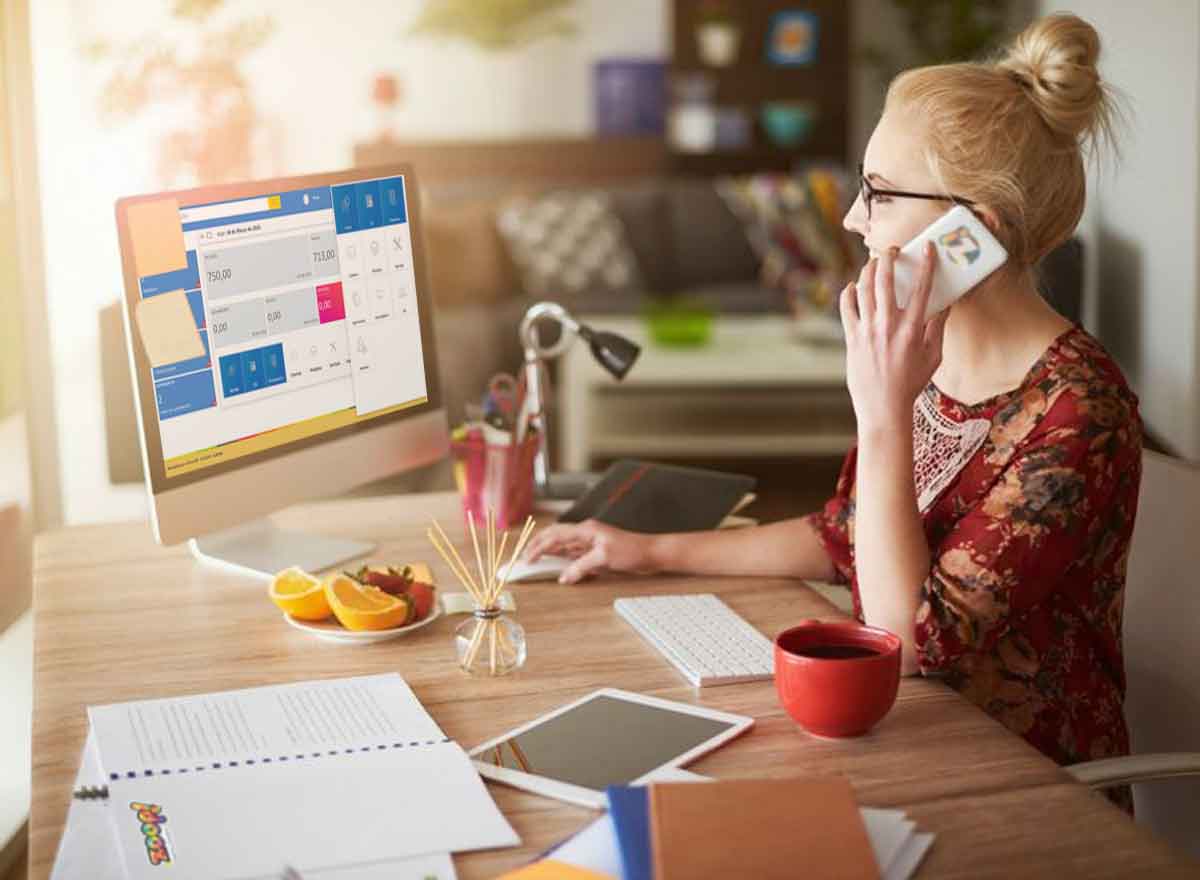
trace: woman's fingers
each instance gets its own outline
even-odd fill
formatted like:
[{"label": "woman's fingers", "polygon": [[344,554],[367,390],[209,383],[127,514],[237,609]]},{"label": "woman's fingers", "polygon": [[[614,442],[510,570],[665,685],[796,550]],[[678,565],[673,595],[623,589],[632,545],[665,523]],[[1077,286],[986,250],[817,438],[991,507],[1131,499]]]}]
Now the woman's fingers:
[{"label": "woman's fingers", "polygon": [[856,296],[856,285],[852,281],[843,290],[839,300],[839,307],[843,328],[848,336],[856,326],[859,318]]},{"label": "woman's fingers", "polygon": [[589,551],[578,558],[562,572],[559,578],[559,583],[566,584],[574,584],[587,577],[604,569],[606,562],[606,555],[603,546],[597,542]]},{"label": "woman's fingers", "polygon": [[915,327],[922,327],[925,323],[925,318],[930,300],[934,273],[936,262],[936,250],[932,242],[927,241],[923,250],[921,269],[916,286],[906,311],[911,313],[910,320]]},{"label": "woman's fingers", "polygon": [[568,555],[571,549],[588,541],[588,537],[579,525],[570,525],[561,524],[551,526],[537,533],[529,542],[523,556],[530,562],[535,562],[544,555]]},{"label": "woman's fingers", "polygon": [[875,310],[875,292],[877,259],[871,258],[862,271],[857,286],[857,302],[859,315],[862,320],[871,320]]},{"label": "woman's fingers", "polygon": [[891,326],[898,310],[895,294],[894,283],[894,265],[899,249],[894,246],[886,250],[881,257],[876,271],[878,288],[876,298],[877,315],[884,321],[884,326]]}]

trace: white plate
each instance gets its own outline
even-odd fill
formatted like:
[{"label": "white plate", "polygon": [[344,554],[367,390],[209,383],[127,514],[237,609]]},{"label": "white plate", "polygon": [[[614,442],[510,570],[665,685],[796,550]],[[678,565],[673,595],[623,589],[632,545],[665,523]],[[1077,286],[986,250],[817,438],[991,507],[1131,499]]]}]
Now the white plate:
[{"label": "white plate", "polygon": [[442,614],[442,604],[439,592],[435,597],[435,603],[428,616],[421,620],[405,626],[382,630],[351,631],[345,628],[334,617],[321,621],[306,621],[298,620],[285,613],[283,617],[290,626],[314,636],[319,639],[332,642],[362,644],[378,642],[398,637],[423,627],[435,620]]}]

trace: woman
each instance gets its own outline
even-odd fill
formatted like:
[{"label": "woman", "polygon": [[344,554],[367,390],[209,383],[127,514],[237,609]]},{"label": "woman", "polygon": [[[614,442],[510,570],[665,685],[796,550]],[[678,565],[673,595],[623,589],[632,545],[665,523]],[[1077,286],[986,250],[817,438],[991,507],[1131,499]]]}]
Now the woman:
[{"label": "woman", "polygon": [[[1082,213],[1085,191],[1083,151],[1109,132],[1113,108],[1095,67],[1100,45],[1095,29],[1075,16],[1055,15],[1034,22],[996,63],[948,65],[910,70],[891,82],[884,112],[865,152],[861,191],[843,223],[863,238],[871,258],[839,301],[846,336],[848,384],[857,420],[857,445],[846,458],[833,499],[811,516],[746,530],[657,536],[630,534],[596,523],[549,528],[532,541],[528,555],[563,554],[575,559],[562,578],[571,583],[600,570],[793,577],[848,582],[858,618],[901,636],[904,674],[936,674],[1061,764],[1128,753],[1120,634],[1125,568],[1140,478],[1141,432],[1136,400],[1112,360],[1094,339],[1053,311],[1038,294],[1033,266],[1072,234]],[[971,206],[1011,255],[1006,265],[924,326],[920,320],[932,277],[933,255],[929,250],[912,307],[901,311],[893,304],[892,273],[895,251],[956,203]]]}]

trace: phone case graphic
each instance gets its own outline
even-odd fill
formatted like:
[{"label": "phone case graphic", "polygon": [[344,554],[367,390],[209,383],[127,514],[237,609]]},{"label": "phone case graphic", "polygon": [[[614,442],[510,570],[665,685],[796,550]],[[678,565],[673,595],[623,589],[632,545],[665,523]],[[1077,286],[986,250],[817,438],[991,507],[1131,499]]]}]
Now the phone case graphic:
[{"label": "phone case graphic", "polygon": [[965,226],[961,226],[939,237],[939,242],[948,260],[957,265],[971,265],[981,256],[982,249],[978,241]]}]

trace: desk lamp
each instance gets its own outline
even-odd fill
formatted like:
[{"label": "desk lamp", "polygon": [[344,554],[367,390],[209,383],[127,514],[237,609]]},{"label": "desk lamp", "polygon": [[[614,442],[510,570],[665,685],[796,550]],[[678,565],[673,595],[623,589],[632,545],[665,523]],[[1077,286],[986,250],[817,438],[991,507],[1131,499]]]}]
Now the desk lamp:
[{"label": "desk lamp", "polygon": [[[550,474],[545,396],[542,377],[545,362],[564,354],[579,336],[587,341],[594,358],[617,380],[623,379],[640,353],[640,347],[626,338],[611,332],[594,329],[575,320],[561,305],[551,302],[538,302],[528,309],[520,325],[519,334],[524,351],[525,406],[529,414],[528,425],[538,431],[538,448],[534,461],[535,491],[540,498],[576,498],[588,489],[592,481],[587,474]],[[537,325],[552,322],[559,326],[560,334],[553,343],[544,344]]]}]

